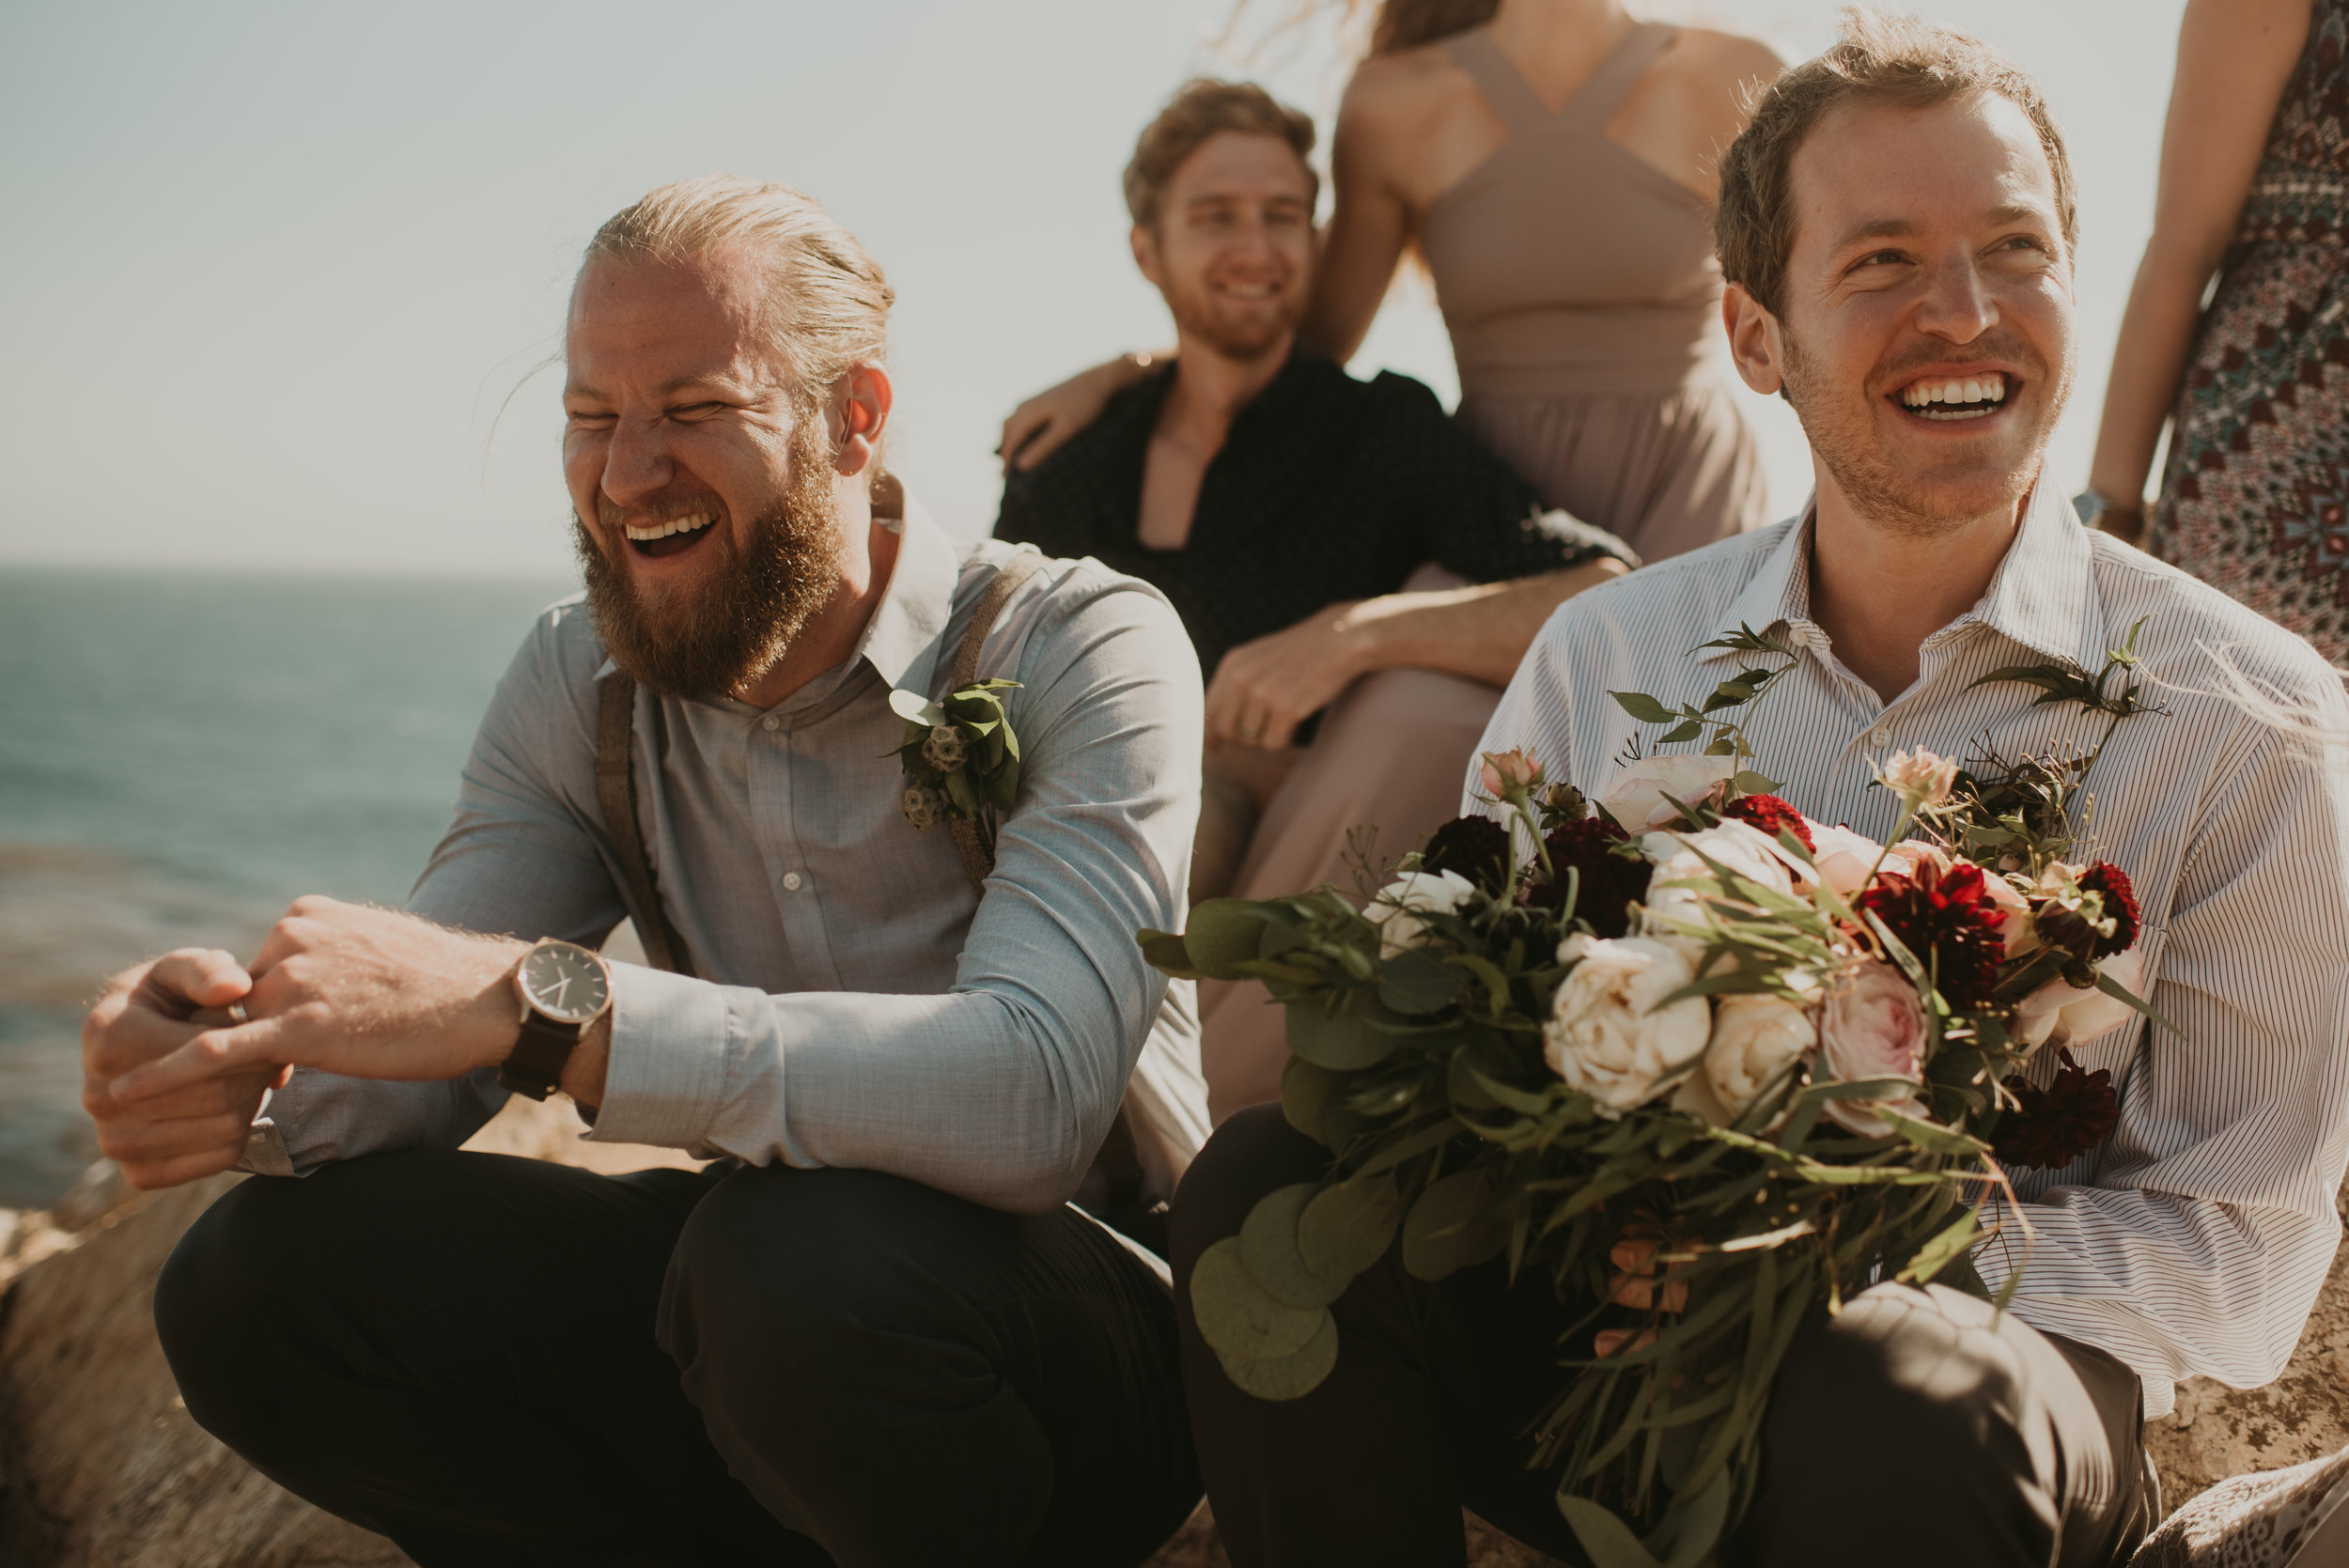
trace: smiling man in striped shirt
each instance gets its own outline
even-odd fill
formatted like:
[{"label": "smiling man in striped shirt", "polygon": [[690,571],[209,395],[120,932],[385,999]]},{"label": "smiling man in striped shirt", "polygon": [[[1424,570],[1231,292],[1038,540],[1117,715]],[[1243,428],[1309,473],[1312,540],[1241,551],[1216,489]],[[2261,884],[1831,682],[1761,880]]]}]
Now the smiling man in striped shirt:
[{"label": "smiling man in striped shirt", "polygon": [[[2349,781],[2339,740],[2349,729],[2340,679],[2305,643],[2162,564],[2077,524],[2043,463],[2075,371],[2074,188],[2062,144],[2035,85],[1985,45],[1926,24],[1853,13],[1836,48],[1782,77],[1725,160],[1719,225],[1728,335],[1748,384],[1790,398],[1813,445],[1816,500],[1801,518],[1674,559],[1569,601],[1549,621],[1501,702],[1483,746],[1531,748],[1553,776],[1603,795],[1640,727],[1607,694],[1626,690],[1700,701],[1739,660],[1700,645],[1746,626],[1782,639],[1797,659],[1747,723],[1761,766],[1807,814],[1883,836],[1899,810],[1869,768],[1896,748],[2009,759],[2093,744],[2106,722],[1988,675],[2005,666],[2071,660],[2096,670],[2136,626],[2146,691],[2167,708],[2122,722],[2089,777],[2085,840],[2137,878],[2153,1003],[2178,1032],[2132,1023],[2075,1046],[2082,1067],[2111,1071],[2123,1110],[2111,1137],[2064,1168],[2029,1173],[2010,1221],[1976,1258],[1992,1285],[2022,1272],[2011,1315],[1951,1289],[1882,1284],[1805,1326],[1773,1391],[1763,1487],[1724,1562],[2098,1565],[2123,1561],[2159,1511],[2138,1434],[2188,1374],[2255,1386],[2277,1375],[2293,1348],[2340,1238],[2333,1201],[2349,1157]],[[1556,1337],[1572,1318],[1540,1284],[1508,1290],[1499,1263],[1425,1285],[1391,1267],[1365,1275],[1336,1308],[1347,1354],[1314,1395],[1279,1406],[1238,1395],[1186,1324],[1186,1377],[1211,1496],[1236,1562],[1457,1562],[1460,1502],[1568,1560],[1581,1560],[1521,1436],[1555,1386]],[[1234,1117],[1194,1165],[1176,1204],[1177,1274],[1269,1188],[1318,1173],[1315,1151],[1274,1114]]]}]

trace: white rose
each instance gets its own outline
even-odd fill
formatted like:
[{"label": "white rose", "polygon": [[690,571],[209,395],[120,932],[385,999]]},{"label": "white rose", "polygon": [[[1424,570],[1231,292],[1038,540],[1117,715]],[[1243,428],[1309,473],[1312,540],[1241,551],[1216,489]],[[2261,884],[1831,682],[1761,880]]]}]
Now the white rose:
[{"label": "white rose", "polygon": [[1644,757],[1617,777],[1598,804],[1620,825],[1634,834],[1673,820],[1680,813],[1665,797],[1691,805],[1707,797],[1739,769],[1735,757],[1697,754]]},{"label": "white rose", "polygon": [[1737,994],[1720,998],[1716,1007],[1712,1032],[1700,1074],[1731,1121],[1744,1114],[1763,1089],[1782,1074],[1790,1063],[1814,1048],[1818,1038],[1816,1025],[1808,1012],[1773,994]]},{"label": "white rose", "polygon": [[1545,1029],[1545,1060],[1569,1087],[1593,1097],[1604,1116],[1616,1117],[1653,1099],[1686,1075],[1703,1054],[1711,1032],[1711,1009],[1703,998],[1692,996],[1658,1008],[1663,999],[1690,983],[1693,972],[1682,955],[1664,943],[1641,938],[1604,939],[1578,933],[1561,945],[1561,958],[1576,964],[1556,993],[1552,1017]]},{"label": "white rose", "polygon": [[[2027,1048],[2033,1049],[2051,1041],[2060,1046],[2087,1042],[2117,1028],[2138,1016],[2133,1008],[2095,988],[2074,988],[2058,975],[2018,1004],[2015,1032]],[[2142,996],[2143,973],[2141,960],[2134,948],[2098,962],[2097,970],[2130,993]]]},{"label": "white rose", "polygon": [[[1705,899],[1721,895],[1718,876],[1702,857],[1706,857],[1755,884],[1781,893],[1793,893],[1793,872],[1777,845],[1748,823],[1732,819],[1697,833],[1650,833],[1642,839],[1641,851],[1658,864],[1641,917],[1641,935],[1672,945],[1692,967],[1702,961],[1705,941],[1674,929],[1675,925],[1707,926],[1711,922]],[[1665,884],[1691,881],[1698,886],[1670,886]]]},{"label": "white rose", "polygon": [[1363,914],[1380,931],[1382,957],[1391,957],[1416,944],[1425,929],[1417,914],[1424,912],[1455,913],[1475,890],[1474,884],[1455,872],[1445,871],[1438,873],[1409,872],[1383,888]]}]

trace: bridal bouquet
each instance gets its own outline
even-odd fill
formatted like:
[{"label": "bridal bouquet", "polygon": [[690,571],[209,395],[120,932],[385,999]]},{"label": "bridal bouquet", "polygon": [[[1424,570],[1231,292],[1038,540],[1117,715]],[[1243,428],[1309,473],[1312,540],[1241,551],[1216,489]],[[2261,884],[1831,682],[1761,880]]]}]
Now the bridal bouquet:
[{"label": "bridal bouquet", "polygon": [[[1785,659],[1733,675],[1700,708],[1616,692],[1625,709],[1698,753],[1637,756],[1596,806],[1522,752],[1486,754],[1480,777],[1494,811],[1444,826],[1362,906],[1328,887],[1283,898],[1202,903],[1183,934],[1142,933],[1149,960],[1175,976],[1259,980],[1287,1009],[1286,1117],[1336,1157],[1327,1179],[1277,1190],[1196,1264],[1190,1288],[1198,1326],[1236,1385],[1267,1400],[1308,1393],[1343,1355],[1330,1304],[1400,1239],[1401,1266],[1429,1281],[1504,1254],[1513,1277],[1542,1274],[1579,1317],[1563,1336],[1563,1383],[1535,1435],[1535,1462],[1559,1467],[1559,1504],[1600,1568],[1703,1564],[1750,1500],[1764,1404],[1803,1313],[1886,1278],[1982,1288],[1969,1254],[1984,1235],[1976,1203],[2005,1185],[2004,1164],[2063,1165],[2102,1140],[2118,1113],[2108,1076],[2064,1063],[2045,1090],[2015,1074],[2030,1054],[2105,1033],[2136,1012],[2138,908],[2120,867],[2074,858],[2071,817],[2094,750],[1968,768],[1921,752],[1887,759],[1876,780],[1901,802],[1887,842],[1808,818],[1759,771],[1735,713],[1793,664],[1792,651],[1749,629],[1713,645]],[[2141,711],[2125,644],[2099,676],[2071,665],[2014,668],[1995,675],[2119,722]]]}]

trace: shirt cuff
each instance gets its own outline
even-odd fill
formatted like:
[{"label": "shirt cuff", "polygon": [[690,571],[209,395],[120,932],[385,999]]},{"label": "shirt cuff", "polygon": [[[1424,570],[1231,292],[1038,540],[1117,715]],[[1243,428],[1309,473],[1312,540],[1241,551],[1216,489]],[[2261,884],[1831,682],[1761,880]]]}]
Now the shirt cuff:
[{"label": "shirt cuff", "polygon": [[587,1137],[594,1141],[636,1143],[692,1150],[704,1145],[723,1101],[728,1064],[734,1043],[726,988],[673,973],[628,964],[612,964],[611,1042],[602,1101]]}]

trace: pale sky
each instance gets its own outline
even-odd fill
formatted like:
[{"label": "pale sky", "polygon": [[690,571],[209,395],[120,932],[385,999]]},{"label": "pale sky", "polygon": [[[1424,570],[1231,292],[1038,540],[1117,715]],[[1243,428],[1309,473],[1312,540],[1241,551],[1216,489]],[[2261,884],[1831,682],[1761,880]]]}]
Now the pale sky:
[{"label": "pale sky", "polygon": [[[1213,52],[1229,0],[869,0],[860,5],[412,2],[398,7],[191,3],[49,6],[0,5],[0,207],[9,239],[0,272],[0,564],[67,562],[155,567],[483,573],[570,571],[557,452],[559,375],[537,367],[558,349],[562,306],[580,247],[603,218],[657,183],[718,169],[794,182],[824,202],[883,264],[896,288],[894,465],[950,532],[974,538],[990,528],[1001,484],[991,450],[1002,416],[1026,393],[1107,353],[1164,339],[1163,309],[1128,260],[1117,179],[1140,127],[1190,73],[1253,74],[1326,120],[1344,77],[1326,37],[1304,37],[1252,70]],[[2158,139],[2183,0],[1934,0],[1906,8],[1987,37],[2041,79],[2065,128],[2081,182],[2081,382],[2054,447],[2057,482],[2080,487],[2125,288],[2150,224]],[[1456,396],[1450,354],[1428,290],[1408,280],[1390,300],[1354,370],[1398,369]],[[1804,55],[1829,40],[1835,7],[1825,0],[1708,0],[1703,14]],[[1790,411],[1749,396],[1768,454],[1774,504],[1790,511],[1809,488],[1809,461]]]}]

